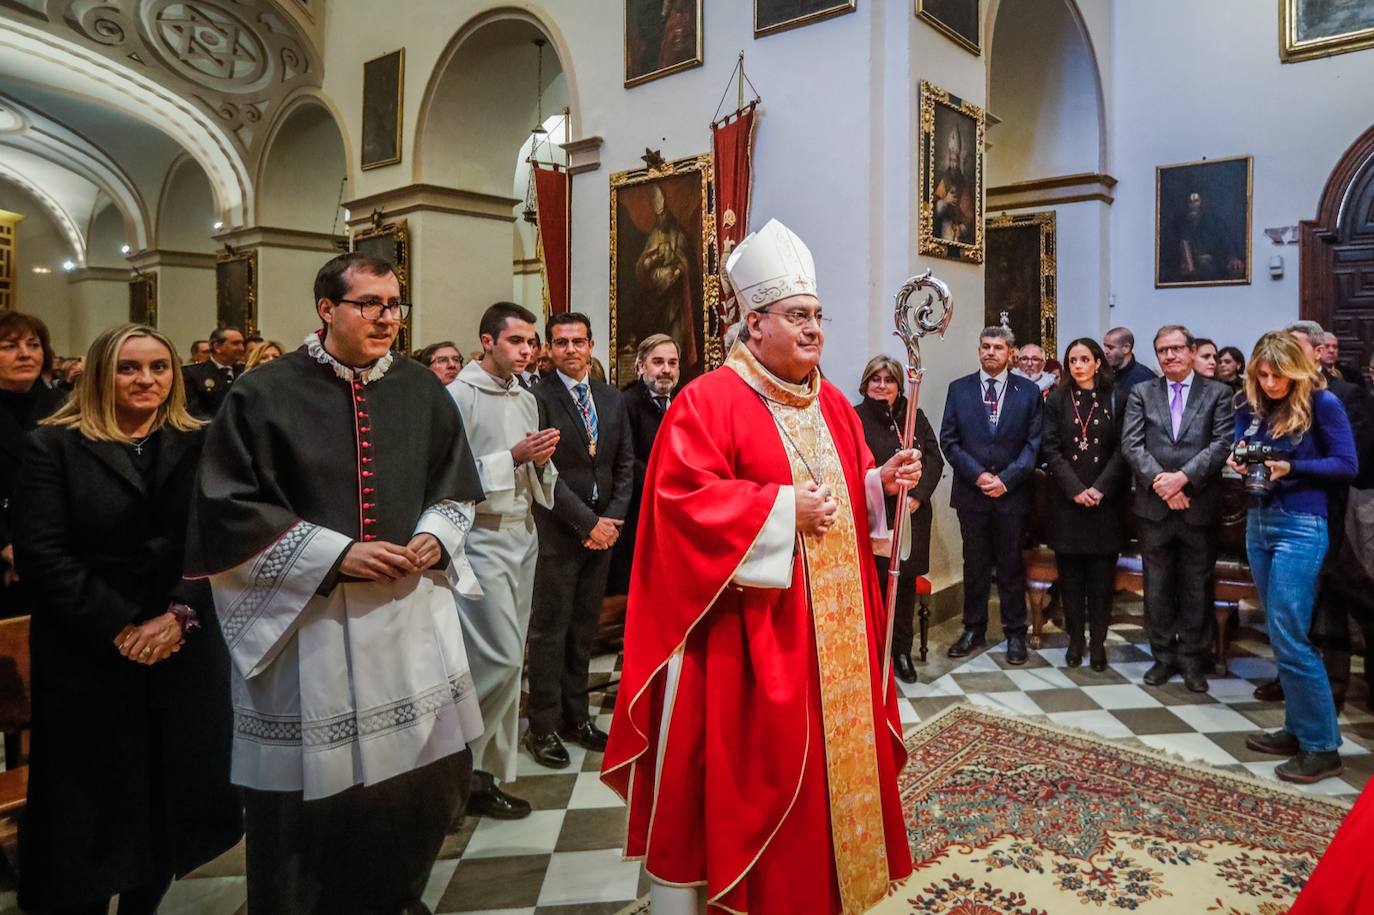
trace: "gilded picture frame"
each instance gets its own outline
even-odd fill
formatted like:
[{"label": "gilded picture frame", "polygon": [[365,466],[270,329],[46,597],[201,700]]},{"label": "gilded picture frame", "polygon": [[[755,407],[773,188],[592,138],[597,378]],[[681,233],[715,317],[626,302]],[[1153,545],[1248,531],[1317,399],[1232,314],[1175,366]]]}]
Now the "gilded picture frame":
[{"label": "gilded picture frame", "polygon": [[802,27],[827,19],[856,11],[856,0],[754,0],[754,35],[756,39],[780,32]]},{"label": "gilded picture frame", "polygon": [[704,61],[702,20],[704,0],[623,0],[623,19],[624,88],[632,88],[686,70],[702,66]]},{"label": "gilded picture frame", "polygon": [[1374,6],[1367,3],[1353,3],[1316,5],[1310,0],[1277,0],[1280,32],[1280,58],[1285,63],[1293,63],[1345,53],[1374,48]]},{"label": "gilded picture frame", "polygon": [[405,49],[401,48],[365,62],[363,68],[361,168],[367,170],[397,164],[402,161],[405,55]]},{"label": "gilded picture frame", "polygon": [[240,252],[219,254],[216,264],[216,326],[231,326],[240,329],[245,336],[250,336],[258,331],[257,316],[257,249]]},{"label": "gilded picture frame", "polygon": [[986,246],[984,327],[1001,324],[1001,313],[1006,312],[1018,345],[1034,342],[1042,347],[1049,358],[1057,358],[1057,220],[1053,211],[991,217],[986,220]]},{"label": "gilded picture frame", "polygon": [[404,218],[390,222],[377,222],[370,226],[355,230],[350,237],[350,250],[361,252],[386,260],[393,265],[400,287],[401,301],[413,303],[399,330],[394,349],[407,354],[412,350],[413,328],[415,308],[411,295],[408,258],[409,251],[408,224]]},{"label": "gilded picture frame", "polygon": [[1156,170],[1155,284],[1159,288],[1250,284],[1252,267],[1253,157],[1247,155],[1158,166]]},{"label": "gilded picture frame", "polygon": [[975,56],[981,56],[981,0],[916,0],[916,14],[918,18]]},{"label": "gilded picture frame", "polygon": [[713,158],[709,154],[678,159],[659,166],[615,173],[610,177],[610,333],[607,369],[612,384],[627,384],[634,376],[634,357],[639,341],[653,333],[668,333],[678,341],[683,382],[719,366],[724,358],[722,339],[725,331],[718,319],[718,259]]},{"label": "gilded picture frame", "polygon": [[981,108],[923,80],[920,84],[919,136],[920,162],[917,219],[918,253],[979,264],[984,261],[984,175],[985,113]]},{"label": "gilded picture frame", "polygon": [[129,280],[129,322],[157,327],[157,275],[153,273],[140,273]]}]

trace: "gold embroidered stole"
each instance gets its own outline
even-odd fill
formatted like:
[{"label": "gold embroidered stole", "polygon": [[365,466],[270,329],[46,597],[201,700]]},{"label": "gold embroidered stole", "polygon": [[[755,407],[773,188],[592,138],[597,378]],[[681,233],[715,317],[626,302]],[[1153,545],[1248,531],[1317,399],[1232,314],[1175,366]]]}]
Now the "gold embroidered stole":
[{"label": "gold embroidered stole", "polygon": [[836,525],[824,536],[803,536],[802,551],[816,640],[826,752],[832,836],[843,912],[864,912],[886,896],[889,878],[881,800],[862,579],[856,545],[856,524],[843,469],[819,404],[819,372],[804,385],[787,384],[769,373],[745,346],[736,346],[726,361],[762,398],[772,414],[789,457],[794,485],[800,486],[814,479],[829,486],[839,505]]}]

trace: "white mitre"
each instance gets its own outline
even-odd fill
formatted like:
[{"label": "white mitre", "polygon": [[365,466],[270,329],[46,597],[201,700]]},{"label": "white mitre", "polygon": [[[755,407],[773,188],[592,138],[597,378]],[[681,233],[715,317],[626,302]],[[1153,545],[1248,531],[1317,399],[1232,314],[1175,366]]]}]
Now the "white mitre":
[{"label": "white mitre", "polygon": [[811,252],[800,238],[776,219],[771,219],[763,228],[743,239],[728,256],[725,265],[725,273],[736,294],[741,311],[759,309],[784,298],[801,294],[817,295],[816,272]]}]

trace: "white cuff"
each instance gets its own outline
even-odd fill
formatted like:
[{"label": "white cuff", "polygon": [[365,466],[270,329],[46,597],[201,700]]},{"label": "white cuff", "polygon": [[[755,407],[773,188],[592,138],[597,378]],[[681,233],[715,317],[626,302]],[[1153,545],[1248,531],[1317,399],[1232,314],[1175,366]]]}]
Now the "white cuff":
[{"label": "white cuff", "polygon": [[[869,536],[875,543],[875,554],[890,557],[892,531],[887,522],[886,515],[885,496],[879,468],[872,468],[865,477],[865,492],[867,508],[869,515]],[[901,560],[909,559],[911,548],[911,514],[904,510],[904,506],[898,506],[897,516],[902,526]],[[880,543],[886,543],[887,551],[881,551]]]},{"label": "white cuff", "polygon": [[412,537],[426,532],[436,537],[449,555],[450,563],[447,571],[450,584],[464,597],[481,598],[482,592],[465,554],[464,547],[467,534],[471,530],[474,514],[473,503],[445,500],[436,503],[423,511]]},{"label": "white cuff", "polygon": [[764,526],[732,579],[733,583],[742,587],[769,588],[788,588],[792,583],[796,533],[796,507],[794,486],[782,486]]},{"label": "white cuff", "polygon": [[511,453],[507,450],[479,456],[476,460],[480,480],[485,496],[484,507],[486,511],[495,514],[508,514],[514,496],[516,481],[516,468]]}]

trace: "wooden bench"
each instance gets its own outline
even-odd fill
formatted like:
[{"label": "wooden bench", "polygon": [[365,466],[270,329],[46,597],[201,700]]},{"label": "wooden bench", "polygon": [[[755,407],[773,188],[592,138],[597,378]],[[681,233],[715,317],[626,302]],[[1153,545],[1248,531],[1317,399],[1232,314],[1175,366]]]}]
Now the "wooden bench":
[{"label": "wooden bench", "polygon": [[[1255,600],[1257,596],[1245,551],[1245,519],[1247,503],[1241,479],[1227,475],[1222,478],[1222,517],[1214,566],[1214,611],[1216,619],[1214,649],[1219,673],[1226,674],[1230,639],[1229,623],[1242,600]],[[1050,587],[1058,578],[1054,553],[1045,543],[1045,525],[1049,523],[1051,486],[1055,483],[1043,469],[1037,469],[1034,480],[1035,506],[1029,527],[1029,544],[1023,551],[1026,570],[1030,629],[1028,641],[1032,648],[1040,648]],[[1116,564],[1115,589],[1143,595],[1143,567],[1137,535],[1138,518],[1126,507],[1126,519],[1129,543]],[[1131,622],[1143,625],[1143,615],[1118,612],[1114,607],[1111,622]]]},{"label": "wooden bench", "polygon": [[22,616],[0,620],[0,730],[4,735],[6,770],[0,773],[0,850],[17,871],[16,850],[19,818],[26,804],[28,775],[27,762],[28,731],[31,723],[31,678],[29,645],[30,617]]}]

